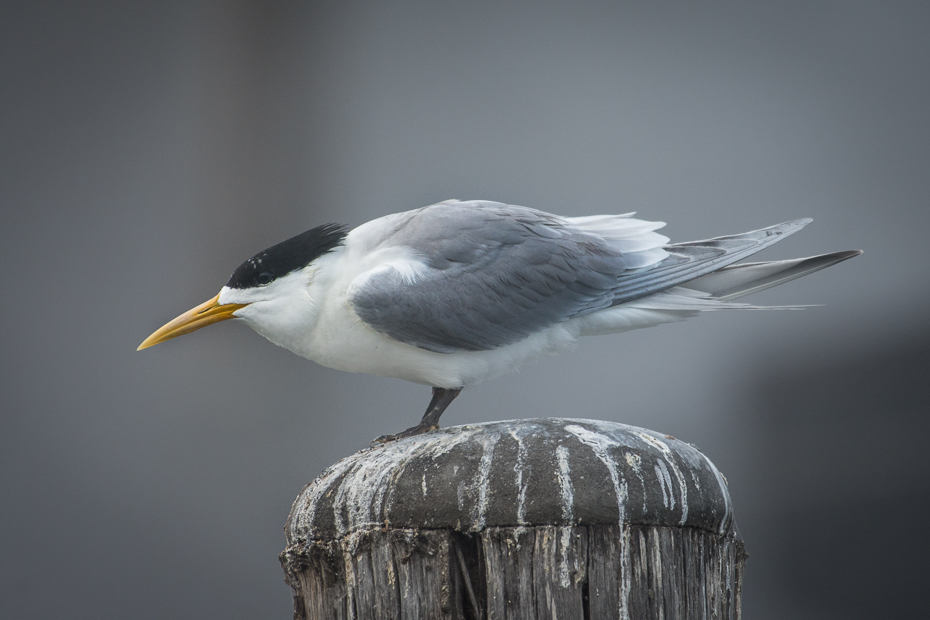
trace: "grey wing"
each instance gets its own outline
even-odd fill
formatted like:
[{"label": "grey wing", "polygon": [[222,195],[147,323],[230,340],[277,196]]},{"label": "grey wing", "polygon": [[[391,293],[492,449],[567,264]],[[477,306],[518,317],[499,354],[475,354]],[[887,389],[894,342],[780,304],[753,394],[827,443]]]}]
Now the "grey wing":
[{"label": "grey wing", "polygon": [[419,210],[392,231],[390,242],[410,248],[427,264],[413,280],[396,270],[386,269],[362,276],[364,285],[352,287],[348,300],[362,320],[391,338],[432,351],[443,352],[488,350],[522,340],[530,334],[573,317],[610,306],[618,274],[623,273],[633,261],[600,238],[569,227],[562,218],[534,210],[491,203],[443,203]]},{"label": "grey wing", "polygon": [[531,334],[570,319],[659,292],[724,267],[759,250],[802,227],[807,221],[792,222],[760,231],[702,241],[660,247],[667,239],[650,231],[660,226],[622,216],[563,218],[531,209],[491,203],[442,203],[412,212],[393,224],[388,242],[412,249],[426,264],[413,278],[394,269],[380,269],[359,277],[363,284],[350,289],[349,302],[363,321],[392,338],[431,351],[444,352],[489,350],[520,341]]}]

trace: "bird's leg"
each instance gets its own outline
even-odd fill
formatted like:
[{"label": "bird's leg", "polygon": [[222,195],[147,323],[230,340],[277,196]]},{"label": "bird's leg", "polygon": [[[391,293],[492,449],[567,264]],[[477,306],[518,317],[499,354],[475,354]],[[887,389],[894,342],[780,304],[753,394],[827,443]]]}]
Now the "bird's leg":
[{"label": "bird's leg", "polygon": [[416,428],[423,427],[423,432],[439,428],[438,421],[444,411],[459,394],[462,388],[453,389],[439,388],[434,387],[432,390],[432,398],[419,424],[411,429]]},{"label": "bird's leg", "polygon": [[371,445],[381,444],[404,438],[422,434],[439,428],[438,421],[444,411],[461,392],[461,388],[452,389],[433,387],[431,401],[419,424],[394,435],[384,435],[376,438]]}]

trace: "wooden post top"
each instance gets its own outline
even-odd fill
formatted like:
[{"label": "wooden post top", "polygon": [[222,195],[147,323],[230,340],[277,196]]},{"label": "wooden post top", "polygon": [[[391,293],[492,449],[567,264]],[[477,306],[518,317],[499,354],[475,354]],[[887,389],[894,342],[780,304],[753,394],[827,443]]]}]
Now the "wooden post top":
[{"label": "wooden post top", "polygon": [[337,462],[304,488],[293,505],[285,530],[289,543],[336,540],[351,534],[383,528],[451,529],[462,532],[479,532],[488,527],[555,525],[637,524],[696,528],[723,535],[733,533],[732,507],[724,477],[696,447],[658,432],[621,424],[595,420],[550,418],[506,421],[451,427],[358,452]]}]

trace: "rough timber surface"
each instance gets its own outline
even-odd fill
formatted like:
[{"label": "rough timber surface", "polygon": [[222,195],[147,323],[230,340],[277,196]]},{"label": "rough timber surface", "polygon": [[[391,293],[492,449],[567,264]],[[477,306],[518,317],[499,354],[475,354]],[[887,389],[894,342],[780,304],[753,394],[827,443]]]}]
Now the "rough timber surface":
[{"label": "rough timber surface", "polygon": [[601,421],[562,419],[538,419],[455,427],[357,453],[333,465],[299,494],[285,528],[289,545],[280,557],[294,594],[295,618],[308,620],[420,618],[455,619],[618,618],[739,618],[741,576],[746,557],[733,525],[731,505],[724,478],[695,447],[654,431]]}]

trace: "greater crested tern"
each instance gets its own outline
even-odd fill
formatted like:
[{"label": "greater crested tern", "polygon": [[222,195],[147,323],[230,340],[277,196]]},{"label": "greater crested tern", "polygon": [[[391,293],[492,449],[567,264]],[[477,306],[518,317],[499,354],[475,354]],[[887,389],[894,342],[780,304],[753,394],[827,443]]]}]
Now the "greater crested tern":
[{"label": "greater crested tern", "polygon": [[656,232],[666,224],[635,219],[632,214],[567,217],[498,202],[452,200],[375,219],[352,230],[333,224],[319,226],[258,253],[238,267],[218,295],[169,322],[146,339],[140,350],[223,320],[237,318],[274,343],[322,365],[340,370],[392,377],[432,386],[432,399],[420,423],[396,435],[380,437],[380,442],[415,435],[437,428],[440,415],[464,388],[512,371],[533,359],[571,349],[579,337],[617,333],[681,320],[709,310],[758,308],[733,300],[817,271],[862,253],[858,249],[784,261],[733,264],[802,229],[811,219],[801,219],[746,233],[675,244]]}]

